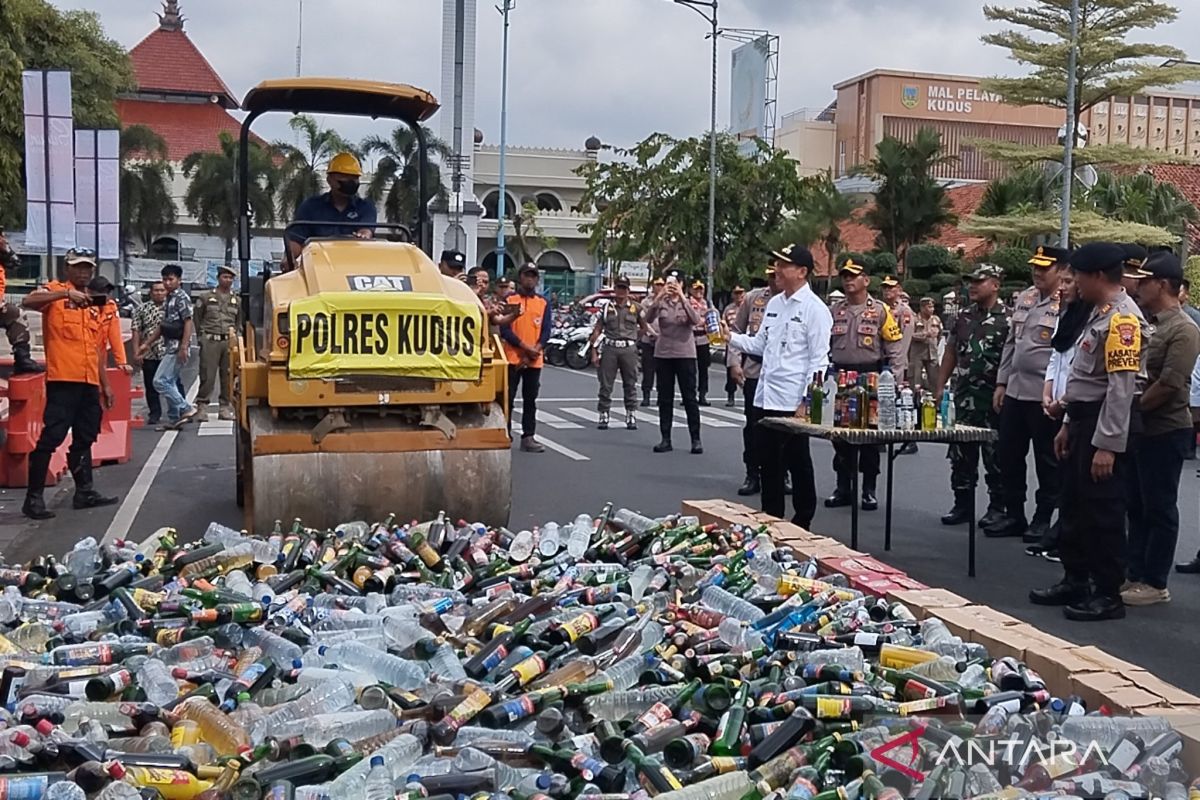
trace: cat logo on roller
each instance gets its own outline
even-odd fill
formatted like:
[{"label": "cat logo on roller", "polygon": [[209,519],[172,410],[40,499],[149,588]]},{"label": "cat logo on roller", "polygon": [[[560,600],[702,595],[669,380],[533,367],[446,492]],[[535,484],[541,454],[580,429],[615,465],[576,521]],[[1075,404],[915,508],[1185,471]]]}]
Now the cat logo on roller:
[{"label": "cat logo on roller", "polygon": [[1132,314],[1116,314],[1111,319],[1104,349],[1106,372],[1137,371],[1140,367],[1141,345],[1141,332],[1138,319]]}]

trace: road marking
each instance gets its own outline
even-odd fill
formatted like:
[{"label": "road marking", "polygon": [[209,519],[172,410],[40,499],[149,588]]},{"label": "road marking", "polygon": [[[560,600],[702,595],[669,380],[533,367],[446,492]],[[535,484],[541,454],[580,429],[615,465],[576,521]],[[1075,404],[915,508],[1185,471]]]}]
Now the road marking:
[{"label": "road marking", "polygon": [[744,424],[745,416],[741,413],[709,407],[704,409],[703,413],[710,414],[738,422],[740,424]]},{"label": "road marking", "polygon": [[589,422],[596,423],[600,420],[597,412],[588,409],[576,407],[567,407],[560,409],[562,412],[579,417]]},{"label": "road marking", "polygon": [[[583,426],[548,412],[539,409],[537,412],[537,421],[557,429],[582,429]],[[513,410],[514,417],[519,416],[523,410],[523,406],[519,405],[514,405]]]},{"label": "road marking", "polygon": [[197,436],[232,436],[234,433],[234,422],[231,420],[217,420],[215,421],[207,421],[200,424],[197,431]]},{"label": "road marking", "polygon": [[[164,432],[137,476],[105,532],[101,544],[107,544],[130,535],[133,523],[172,446],[179,434],[179,430],[169,430]],[[188,388],[187,397],[189,403],[193,401],[197,393],[199,381],[197,377]]]},{"label": "road marking", "polygon": [[551,450],[578,462],[585,461],[590,461],[590,458],[576,451],[555,442],[540,435],[535,435],[535,440]]},{"label": "road marking", "polygon": [[[701,424],[716,428],[732,428],[740,426],[730,422],[714,418],[709,418],[704,415],[711,410],[706,408],[700,415],[701,420]],[[681,419],[686,420],[686,416],[683,411],[675,410],[675,415],[676,419]]]}]

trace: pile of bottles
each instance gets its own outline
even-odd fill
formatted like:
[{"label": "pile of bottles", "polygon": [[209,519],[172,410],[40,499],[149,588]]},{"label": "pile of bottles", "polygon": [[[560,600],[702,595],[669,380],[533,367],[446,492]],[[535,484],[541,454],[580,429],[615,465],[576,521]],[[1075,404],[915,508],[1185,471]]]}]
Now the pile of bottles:
[{"label": "pile of bottles", "polygon": [[844,428],[911,431],[916,430],[947,430],[955,427],[955,402],[953,392],[948,386],[937,399],[933,393],[919,386],[914,387],[898,382],[888,366],[882,372],[860,373],[853,371],[836,371],[825,374],[818,372],[813,376],[799,410],[800,419],[812,424]]},{"label": "pile of bottles", "polygon": [[601,514],[516,532],[439,518],[418,524],[349,522],[333,530],[309,530],[300,520],[258,537],[213,524],[192,544],[165,528],[141,542],[81,540],[62,560],[49,557],[0,569],[0,699],[0,797],[30,800],[193,800],[385,800],[422,798],[744,800],[866,800],[1077,797],[1188,800],[1188,778],[1179,762],[1183,740],[1160,718],[1116,718],[1054,693],[1027,665],[959,639],[938,619],[917,620],[905,606],[861,594],[757,529],[704,526],[693,516],[650,517],[608,505]]}]

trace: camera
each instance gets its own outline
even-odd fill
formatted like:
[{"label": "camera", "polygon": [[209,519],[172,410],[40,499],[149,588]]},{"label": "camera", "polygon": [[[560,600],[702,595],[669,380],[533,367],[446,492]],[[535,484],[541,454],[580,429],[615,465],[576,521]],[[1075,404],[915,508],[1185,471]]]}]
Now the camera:
[{"label": "camera", "polygon": [[0,267],[2,267],[7,271],[14,271],[20,268],[21,264],[20,258],[10,247],[6,247],[0,251]]}]

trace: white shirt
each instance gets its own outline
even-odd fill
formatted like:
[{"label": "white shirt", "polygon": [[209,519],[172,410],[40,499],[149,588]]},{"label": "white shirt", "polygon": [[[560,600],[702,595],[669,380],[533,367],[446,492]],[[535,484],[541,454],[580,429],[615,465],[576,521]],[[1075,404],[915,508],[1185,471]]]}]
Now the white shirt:
[{"label": "white shirt", "polygon": [[827,371],[833,320],[829,309],[806,284],[789,296],[783,293],[774,294],[765,308],[763,321],[755,336],[737,333],[731,337],[731,344],[743,353],[761,357],[763,361],[754,403],[765,410],[793,412],[799,407],[814,373]]}]

